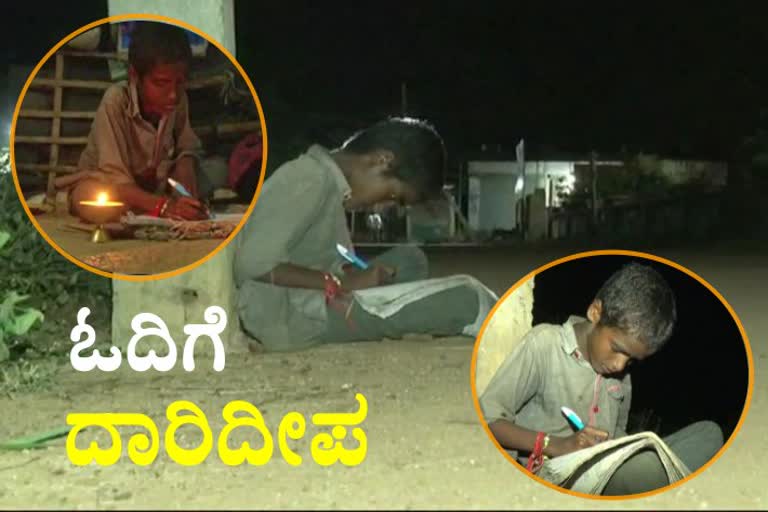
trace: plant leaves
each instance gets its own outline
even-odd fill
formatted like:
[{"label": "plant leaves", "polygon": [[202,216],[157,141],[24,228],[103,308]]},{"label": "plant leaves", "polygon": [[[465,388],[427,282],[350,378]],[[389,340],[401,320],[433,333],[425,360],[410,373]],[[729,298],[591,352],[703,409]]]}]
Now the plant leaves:
[{"label": "plant leaves", "polygon": [[3,302],[3,306],[9,306],[7,307],[15,306],[19,303],[24,301],[28,299],[30,295],[23,295],[19,294],[15,291],[12,291],[7,294],[5,299]]},{"label": "plant leaves", "polygon": [[10,352],[3,340],[4,336],[3,337],[3,332],[0,328],[0,362],[3,362],[9,359],[10,355]]},{"label": "plant leaves", "polygon": [[16,291],[12,291],[6,294],[5,298],[1,304],[0,302],[0,329],[5,329],[9,324],[13,323],[15,309],[17,304],[27,299],[28,295],[19,295]]},{"label": "plant leaves", "polygon": [[7,331],[17,336],[25,335],[39,319],[42,324],[44,317],[42,312],[36,309],[28,308],[14,317],[12,322],[11,322],[6,326]]},{"label": "plant leaves", "polygon": [[9,233],[5,231],[0,231],[0,249],[2,249],[5,244],[9,241],[11,237],[10,233]]},{"label": "plant leaves", "polygon": [[27,436],[0,443],[0,449],[7,450],[21,450],[43,448],[44,443],[48,441],[66,436],[72,428],[71,426],[65,426],[44,433]]}]

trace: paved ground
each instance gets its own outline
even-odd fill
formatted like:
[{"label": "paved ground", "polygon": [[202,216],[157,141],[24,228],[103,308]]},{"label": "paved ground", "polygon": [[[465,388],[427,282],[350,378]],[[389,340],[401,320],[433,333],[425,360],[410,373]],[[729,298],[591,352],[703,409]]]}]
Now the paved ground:
[{"label": "paved ground", "polygon": [[[231,400],[244,399],[258,406],[275,435],[280,419],[291,410],[301,412],[309,419],[314,412],[355,411],[354,393],[361,392],[368,398],[369,414],[363,426],[370,442],[367,458],[359,467],[332,466],[324,469],[311,461],[309,441],[316,431],[311,423],[304,439],[291,445],[306,460],[296,468],[284,462],[277,447],[271,461],[263,467],[228,467],[218,460],[214,450],[204,464],[188,468],[175,463],[162,451],[152,466],[138,467],[125,458],[112,467],[74,467],[67,459],[62,439],[41,452],[3,453],[0,463],[0,503],[3,507],[114,508],[493,508],[586,509],[755,508],[768,506],[763,457],[768,448],[766,387],[768,383],[768,303],[762,283],[768,282],[768,259],[760,248],[742,246],[703,250],[659,250],[655,252],[689,267],[713,284],[735,308],[750,338],[755,366],[755,388],[749,415],[726,453],[707,471],[679,487],[648,498],[626,502],[600,502],[574,497],[543,487],[514,468],[496,451],[477,421],[468,387],[472,343],[466,340],[412,340],[327,347],[296,354],[252,354],[229,358],[222,374],[205,369],[211,362],[199,361],[199,369],[190,374],[176,371],[166,375],[129,373],[77,375],[68,365],[61,368],[58,387],[50,392],[1,399],[0,439],[63,425],[67,412],[141,412],[153,417],[164,434],[166,406],[176,400],[191,400],[204,410],[216,436],[222,427],[221,410]],[[464,250],[435,251],[432,259],[438,275],[458,271],[475,274],[501,293],[526,273],[571,249]],[[183,428],[180,444],[195,446],[199,436],[193,427]]]}]

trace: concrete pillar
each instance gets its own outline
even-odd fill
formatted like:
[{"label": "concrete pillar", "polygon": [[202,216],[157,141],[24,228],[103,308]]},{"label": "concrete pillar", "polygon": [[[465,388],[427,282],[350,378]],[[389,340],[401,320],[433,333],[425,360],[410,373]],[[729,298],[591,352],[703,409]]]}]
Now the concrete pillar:
[{"label": "concrete pillar", "polygon": [[[204,323],[203,313],[207,307],[214,305],[222,307],[228,315],[228,325],[221,337],[228,352],[239,352],[248,350],[239,326],[235,304],[235,288],[232,273],[234,252],[237,240],[233,240],[229,245],[204,264],[181,275],[161,280],[140,283],[115,280],[113,287],[112,337],[114,346],[124,349],[133,335],[131,322],[136,313],[151,312],[163,318],[180,351],[186,338],[183,328],[186,323]],[[234,56],[235,48],[234,0],[109,0],[109,14],[154,14],[166,16],[191,24],[219,42]],[[166,353],[165,344],[160,338],[148,339],[140,345],[142,352],[153,348],[161,355]],[[201,340],[195,353],[212,353],[211,344]]]},{"label": "concrete pillar", "polygon": [[538,241],[546,238],[547,232],[547,212],[545,198],[545,189],[541,188],[536,188],[533,193],[529,195],[528,222],[528,226],[526,239],[532,241]]},{"label": "concrete pillar", "polygon": [[108,0],[109,16],[128,14],[151,14],[167,16],[192,25],[201,30],[221,44],[234,56],[236,56],[234,7],[234,0]]},{"label": "concrete pillar", "polygon": [[489,321],[479,342],[476,369],[475,381],[478,397],[483,393],[494,374],[507,356],[517,346],[524,335],[531,329],[533,321],[533,300],[534,278],[525,282],[503,300]]}]

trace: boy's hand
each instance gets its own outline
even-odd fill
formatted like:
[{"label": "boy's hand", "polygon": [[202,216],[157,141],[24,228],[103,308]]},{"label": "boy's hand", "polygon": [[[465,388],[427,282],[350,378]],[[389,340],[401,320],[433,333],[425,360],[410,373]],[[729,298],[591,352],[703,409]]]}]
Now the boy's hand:
[{"label": "boy's hand", "polygon": [[580,431],[575,433],[569,437],[553,439],[554,443],[551,442],[552,456],[555,457],[567,454],[579,450],[593,446],[608,439],[608,433],[601,430],[587,426]]},{"label": "boy's hand", "polygon": [[357,290],[390,284],[395,274],[395,269],[378,264],[371,264],[367,270],[347,272],[343,280],[343,287],[348,290]]},{"label": "boy's hand", "polygon": [[171,177],[183,186],[193,197],[197,197],[198,193],[196,167],[196,160],[190,156],[183,156],[175,165]]},{"label": "boy's hand", "polygon": [[170,198],[164,216],[177,220],[203,220],[208,218],[205,207],[197,199],[186,197],[182,197],[178,198]]}]

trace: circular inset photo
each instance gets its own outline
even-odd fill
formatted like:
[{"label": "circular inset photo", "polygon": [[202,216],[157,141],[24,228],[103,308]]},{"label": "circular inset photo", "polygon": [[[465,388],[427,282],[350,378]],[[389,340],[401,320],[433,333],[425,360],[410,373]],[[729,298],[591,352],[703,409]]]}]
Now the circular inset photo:
[{"label": "circular inset photo", "polygon": [[104,276],[137,281],[160,279],[194,268],[223,248],[242,227],[259,194],[266,162],[266,128],[262,108],[249,78],[225,47],[190,25],[160,15],[110,17],[82,28],[61,41],[39,62],[27,81],[16,106],[11,131],[11,160],[17,192],[31,221],[50,244],[73,263]]},{"label": "circular inset photo", "polygon": [[735,312],[711,285],[684,267],[653,255],[626,251],[598,251],[570,256],[541,267],[517,283],[500,299],[479,333],[473,355],[471,383],[475,408],[491,441],[518,469],[549,487],[578,496],[602,499],[645,496],[678,485],[704,470],[728,447],[747,413],[753,381],[752,359],[748,339]]}]

